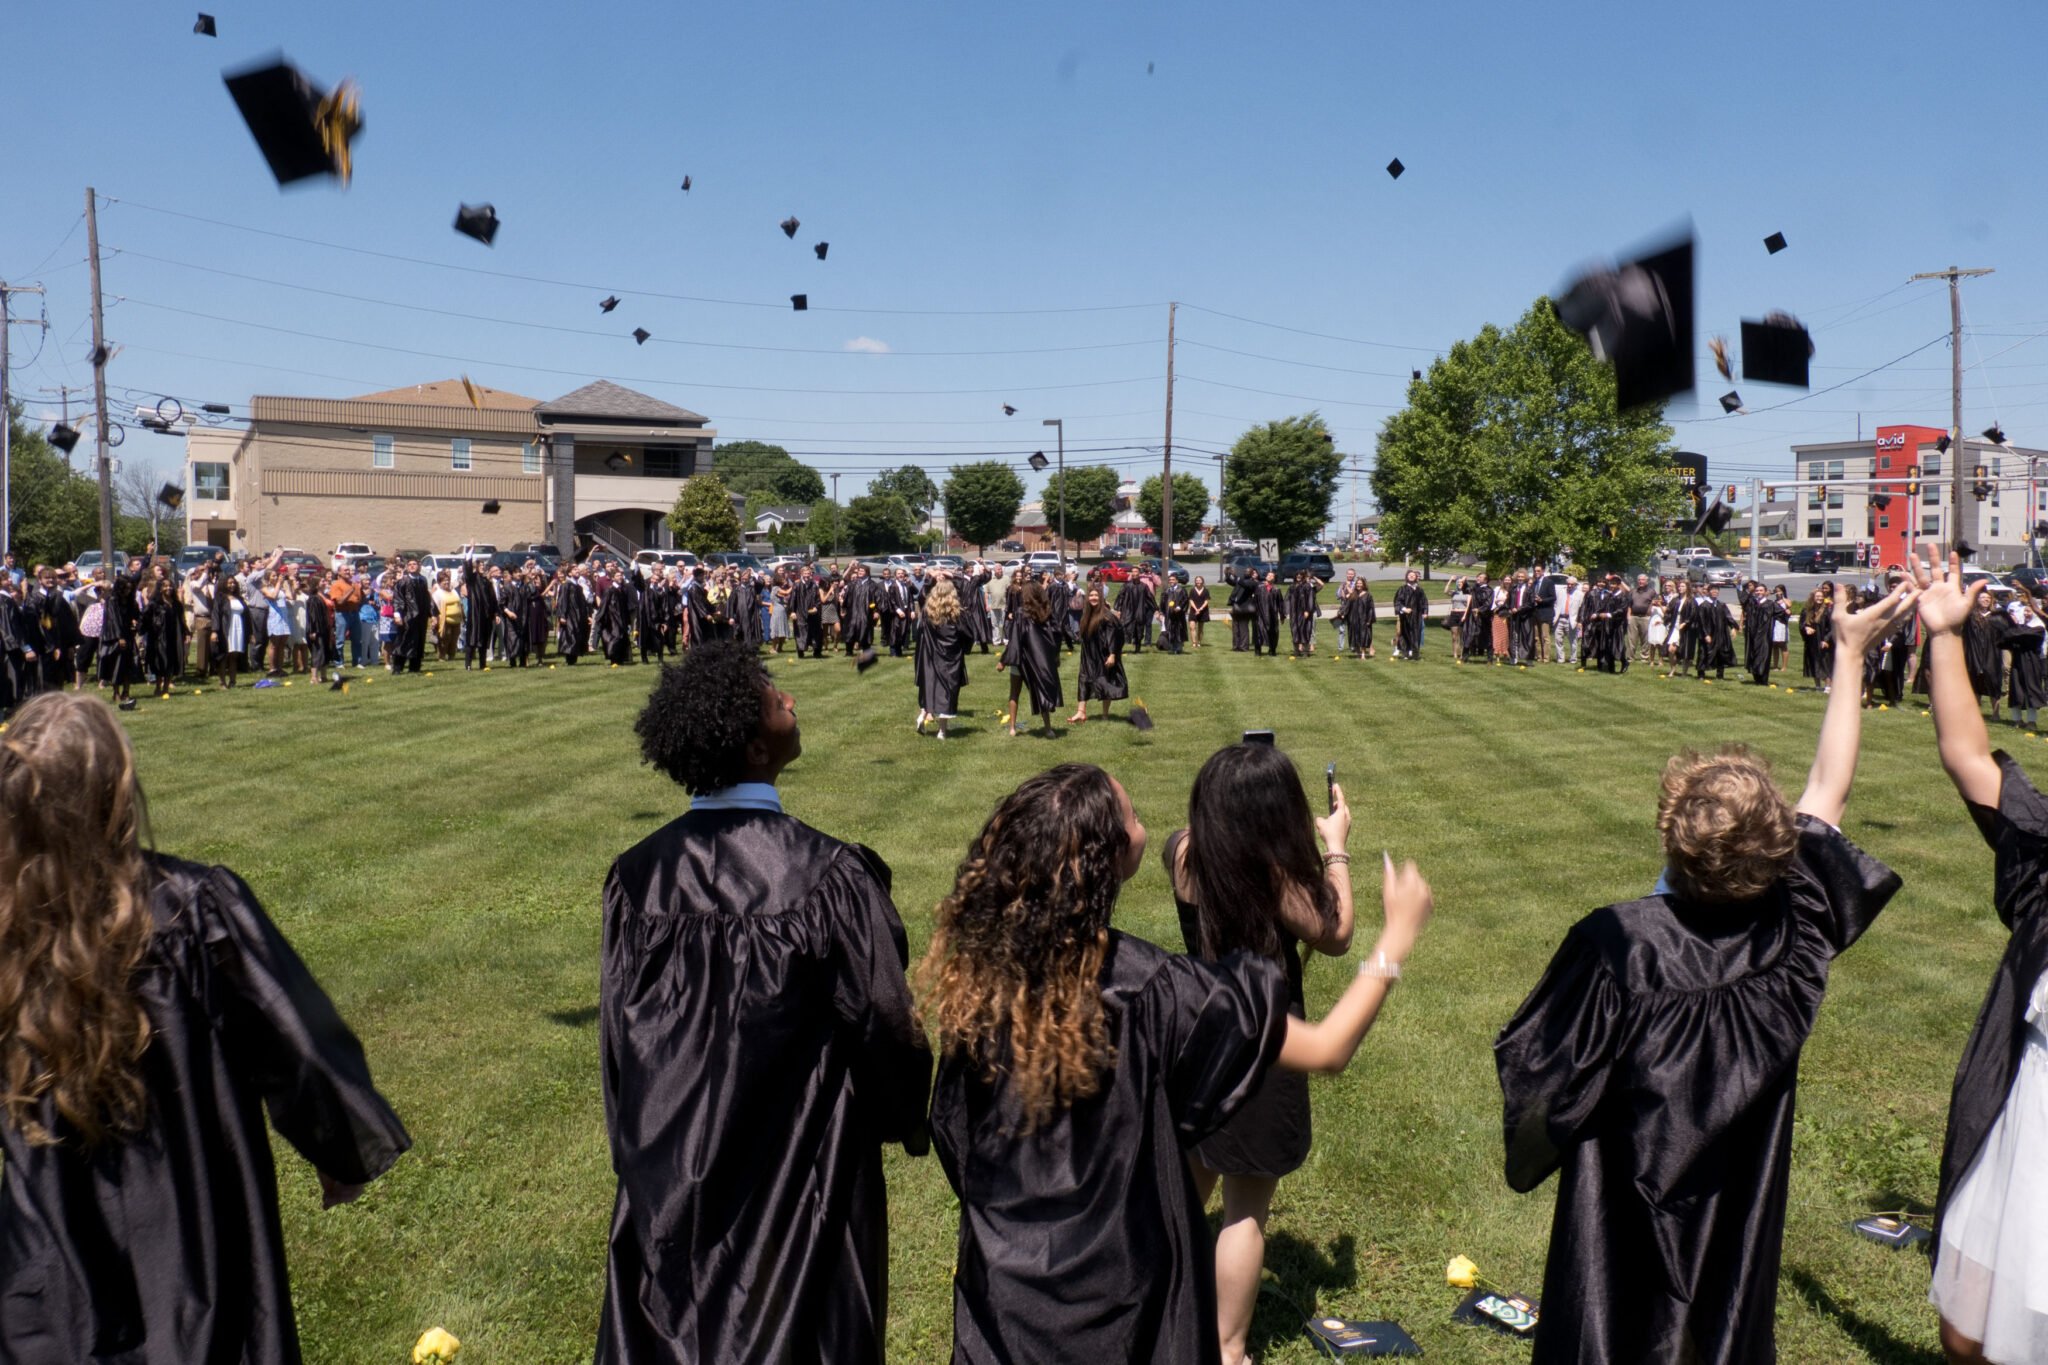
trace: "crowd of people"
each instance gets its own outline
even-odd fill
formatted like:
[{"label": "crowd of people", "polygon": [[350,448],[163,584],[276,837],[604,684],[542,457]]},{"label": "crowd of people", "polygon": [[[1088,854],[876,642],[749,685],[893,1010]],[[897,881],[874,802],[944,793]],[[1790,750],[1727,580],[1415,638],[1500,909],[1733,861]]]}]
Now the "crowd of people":
[{"label": "crowd of people", "polygon": [[[1102,768],[1070,763],[1033,775],[998,803],[968,844],[914,971],[883,858],[783,814],[777,780],[803,747],[795,708],[748,641],[703,640],[659,675],[635,726],[642,759],[689,791],[690,811],[617,857],[601,890],[602,1115],[617,1176],[597,1361],[878,1362],[887,1316],[888,1213],[881,1148],[936,1153],[959,1202],[952,1359],[965,1365],[1043,1359],[1242,1365],[1274,1191],[1315,1149],[1306,1074],[1345,1069],[1407,967],[1434,905],[1418,869],[1382,860],[1380,931],[1343,993],[1319,1020],[1305,1009],[1301,953],[1348,955],[1355,937],[1350,810],[1335,782],[1317,819],[1286,755],[1248,739],[1209,758],[1163,855],[1186,951],[1152,945],[1114,927],[1119,892],[1147,856],[1148,835],[1123,787]],[[1795,802],[1742,747],[1673,757],[1656,811],[1665,870],[1654,890],[1581,919],[1496,1042],[1508,1184],[1527,1191],[1560,1174],[1535,1361],[1770,1361],[1800,1058],[1834,959],[1871,928],[1901,879],[1840,832],[1861,745],[1863,658],[1910,619],[1919,622],[1939,759],[1993,853],[1992,901],[2011,938],[1956,1074],[1934,1218],[1931,1297],[1951,1361],[2041,1361],[2048,1341],[2048,870],[2048,806],[2018,764],[1991,750],[1968,660],[1976,594],[1955,566],[1925,565],[1879,598],[1833,608],[1829,699],[1810,772]],[[27,700],[0,751],[0,1359],[298,1360],[263,1114],[317,1169],[330,1207],[389,1170],[411,1142],[345,1023],[240,878],[146,848],[134,756],[114,713],[94,695],[56,690]],[[1094,588],[1082,600],[1105,669],[1123,626]],[[1025,580],[1007,592],[1028,633],[1043,633],[1049,586]],[[957,629],[958,584],[939,583],[922,629]],[[1220,1186],[1222,1229],[1212,1238],[1203,1210]]]}]

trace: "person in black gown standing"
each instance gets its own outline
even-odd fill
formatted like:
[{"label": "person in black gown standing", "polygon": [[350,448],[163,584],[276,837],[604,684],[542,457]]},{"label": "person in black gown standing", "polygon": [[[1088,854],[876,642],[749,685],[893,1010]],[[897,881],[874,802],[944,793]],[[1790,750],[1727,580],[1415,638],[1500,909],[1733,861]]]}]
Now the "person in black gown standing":
[{"label": "person in black gown standing", "polygon": [[464,617],[466,622],[464,656],[464,672],[480,667],[487,671],[491,660],[491,645],[500,616],[497,586],[473,555],[465,557],[461,568],[464,596]]},{"label": "person in black gown standing", "polygon": [[375,1089],[359,1043],[246,884],[232,872],[141,848],[142,801],[130,742],[106,704],[89,694],[46,693],[17,711],[0,752],[0,964],[11,1004],[1,1016],[0,1197],[0,1359],[12,1362],[249,1362],[296,1365],[301,1359],[280,1228],[273,1130],[315,1166],[327,1208],[353,1200],[411,1145],[401,1122]]},{"label": "person in black gown standing", "polygon": [[1402,585],[1395,590],[1394,601],[1397,634],[1394,658],[1398,660],[1420,660],[1428,612],[1427,597],[1419,582],[1419,572],[1411,569],[1406,573]]},{"label": "person in black gown standing", "polygon": [[1429,890],[1411,864],[1386,874],[1387,925],[1373,971],[1359,973],[1325,1019],[1313,1025],[1289,1015],[1286,981],[1274,962],[1240,954],[1214,964],[1168,952],[1110,927],[1119,888],[1142,865],[1147,835],[1122,787],[1098,767],[1065,764],[1029,778],[999,804],[968,849],[952,890],[937,908],[931,944],[918,972],[920,1000],[938,1029],[941,1058],[930,1111],[936,1149],[961,1206],[952,1313],[954,1365],[1057,1359],[1121,1365],[1221,1365],[1209,1233],[1182,1153],[1229,1121],[1275,1063],[1293,1070],[1342,1071],[1356,1051],[1430,911]]},{"label": "person in black gown standing", "polygon": [[[1293,763],[1273,745],[1239,743],[1216,752],[1199,772],[1190,795],[1188,827],[1168,837],[1163,854],[1187,953],[1210,963],[1240,951],[1279,963],[1287,980],[1289,1015],[1306,1018],[1301,948],[1337,957],[1349,951],[1353,931],[1352,881],[1347,846],[1351,817],[1340,788],[1329,816],[1313,819]],[[1221,1355],[1225,1362],[1243,1360],[1263,1265],[1264,1231],[1279,1179],[1300,1168],[1312,1146],[1308,1078],[1297,1071],[1270,1069],[1236,1115],[1188,1153],[1199,1201],[1203,1202],[1221,1183],[1223,1208],[1215,1255]]]},{"label": "person in black gown standing", "polygon": [[1775,628],[1789,619],[1783,606],[1759,580],[1751,583],[1748,597],[1743,603],[1742,631],[1744,638],[1745,666],[1754,685],[1768,685],[1774,650]]},{"label": "person in black gown standing", "polygon": [[1069,719],[1070,725],[1086,722],[1088,701],[1099,699],[1103,704],[1101,714],[1104,719],[1110,718],[1112,702],[1128,698],[1129,688],[1123,664],[1125,634],[1120,615],[1106,606],[1100,586],[1091,586],[1087,594],[1080,625],[1078,709]]},{"label": "person in black gown standing", "polygon": [[937,738],[947,739],[950,721],[957,716],[959,695],[967,683],[966,655],[972,640],[963,621],[963,608],[953,580],[942,577],[927,596],[918,617],[914,666],[919,708],[915,731],[922,736],[927,720],[937,720]]},{"label": "person in black gown standing", "polygon": [[604,882],[599,1018],[605,1117],[616,1183],[596,1365],[740,1362],[874,1364],[883,1360],[888,1268],[883,1144],[922,1154],[932,1058],[908,991],[906,934],[890,896],[890,869],[871,851],[816,831],[783,812],[775,780],[802,749],[794,703],[768,679],[749,640],[702,643],[664,667],[636,727],[643,759],[691,793],[691,809],[618,857]]},{"label": "person in black gown standing", "polygon": [[1232,628],[1232,652],[1244,652],[1255,648],[1255,623],[1258,588],[1254,575],[1246,571],[1238,575],[1232,583],[1227,605]]},{"label": "person in black gown standing", "polygon": [[1903,588],[1859,613],[1837,617],[1836,675],[1809,778],[1795,809],[1775,787],[1766,765],[1743,748],[1677,755],[1665,769],[1658,819],[1667,869],[1653,895],[1593,912],[1570,930],[1539,984],[1496,1041],[1509,1185],[1525,1193],[1561,1171],[1533,1363],[1611,1361],[1730,1365],[1773,1360],[1776,1299],[1787,1201],[1799,1052],[1816,1019],[1831,960],[1856,941],[1899,888],[1899,878],[1839,833],[1860,746],[1862,655],[1870,642],[1913,608],[1915,593]]},{"label": "person in black gown standing", "polygon": [[1016,738],[1018,706],[1021,693],[1029,689],[1032,711],[1041,718],[1045,735],[1053,734],[1053,715],[1063,703],[1060,669],[1060,627],[1055,621],[1045,588],[1020,572],[1010,594],[1012,630],[997,670],[1011,672],[1008,725],[1009,736]]},{"label": "person in black gown standing", "polygon": [[1725,679],[1725,668],[1735,661],[1732,633],[1735,624],[1728,606],[1720,600],[1717,589],[1704,585],[1695,599],[1692,618],[1696,639],[1695,649],[1696,677],[1705,681],[1709,667],[1713,669],[1716,680]]},{"label": "person in black gown standing", "polygon": [[1355,658],[1374,658],[1373,634],[1377,618],[1376,602],[1369,581],[1362,575],[1354,581],[1348,598],[1341,604],[1347,639]]},{"label": "person in black gown standing", "polygon": [[558,582],[555,597],[558,652],[566,665],[573,666],[585,652],[589,638],[591,615],[591,600],[588,590],[587,570],[580,565]]},{"label": "person in black gown standing", "polygon": [[1310,571],[1304,570],[1298,573],[1287,594],[1287,615],[1290,632],[1292,657],[1309,657],[1313,655],[1315,626],[1319,615],[1318,597],[1321,584]]},{"label": "person in black gown standing", "polygon": [[1258,586],[1254,601],[1254,652],[1276,657],[1282,633],[1287,623],[1286,590],[1276,582],[1276,573],[1270,570],[1265,573]]},{"label": "person in black gown standing", "polygon": [[1178,655],[1183,654],[1188,636],[1189,612],[1189,589],[1170,577],[1161,590],[1159,607],[1161,624],[1160,647],[1169,654]]}]

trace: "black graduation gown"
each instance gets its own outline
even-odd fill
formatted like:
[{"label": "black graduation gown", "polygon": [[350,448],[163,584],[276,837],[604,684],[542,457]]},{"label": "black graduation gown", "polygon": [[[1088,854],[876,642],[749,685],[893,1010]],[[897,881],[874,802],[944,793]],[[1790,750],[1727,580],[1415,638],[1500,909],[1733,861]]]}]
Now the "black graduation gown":
[{"label": "black graduation gown", "polygon": [[962,608],[961,625],[970,643],[981,646],[984,652],[993,639],[992,623],[986,603],[985,592],[986,577],[976,575],[959,580]]},{"label": "black graduation gown", "polygon": [[1757,683],[1764,683],[1768,678],[1773,650],[1773,628],[1778,621],[1784,619],[1783,609],[1771,598],[1751,598],[1745,603],[1743,623],[1745,667]]},{"label": "black graduation gown", "polygon": [[662,655],[663,603],[659,585],[642,582],[637,585],[635,609],[635,632],[641,659],[645,663],[651,657],[659,659]]},{"label": "black graduation gown", "polygon": [[548,610],[544,585],[528,584],[523,586],[523,618],[522,625],[530,651],[536,659],[544,657],[548,632]]},{"label": "black graduation gown", "polygon": [[515,666],[526,666],[529,651],[525,625],[528,589],[525,584],[516,580],[507,580],[498,595],[498,625],[502,627],[506,654],[509,662]]},{"label": "black graduation gown", "polygon": [[[399,632],[395,662],[407,671],[416,673],[421,671],[427,630],[433,609],[430,586],[424,575],[415,573],[401,576],[396,595],[395,618]],[[472,630],[478,629],[473,622]]]},{"label": "black graduation gown", "polygon": [[1343,609],[1347,639],[1355,654],[1360,654],[1373,647],[1373,634],[1377,616],[1376,602],[1369,588],[1363,585],[1345,601]]},{"label": "black graduation gown", "polygon": [[967,683],[966,654],[971,641],[963,622],[940,624],[921,616],[917,627],[917,645],[914,668],[920,709],[933,715],[950,717],[958,714],[958,695]]},{"label": "black graduation gown", "polygon": [[182,609],[173,596],[161,599],[152,597],[142,609],[140,630],[146,671],[151,680],[173,682],[182,676],[184,669],[184,634]]},{"label": "black graduation gown", "polygon": [[39,648],[43,689],[60,690],[74,680],[76,652],[81,638],[77,611],[61,591],[39,592],[30,602],[30,610],[34,612],[41,641]]},{"label": "black graduation gown", "polygon": [[2027,1035],[2026,1012],[2034,984],[2048,968],[2048,805],[2019,764],[2002,749],[1994,754],[2003,776],[1997,808],[1968,804],[1969,813],[1994,854],[1993,908],[2011,934],[1957,1068],[1941,1160],[1932,1254],[1939,1259],[1941,1224],[1950,1201],[2004,1107],[2020,1065]]},{"label": "black graduation gown", "polygon": [[2048,705],[2048,669],[2042,656],[2043,630],[2040,625],[2022,626],[2007,617],[1999,645],[2011,659],[2007,674],[2009,706],[2016,710],[2032,711]]},{"label": "black graduation gown", "polygon": [[891,1142],[922,1154],[931,1059],[906,983],[907,937],[889,896],[890,869],[868,849],[835,840],[778,811],[691,811],[618,857],[604,883],[600,1023],[605,1116],[617,1183],[596,1365],[743,1362],[765,1365],[881,1362],[886,1315],[887,1207],[880,1147]]},{"label": "black graduation gown", "polygon": [[1232,624],[1232,648],[1234,652],[1242,652],[1252,647],[1254,618],[1256,613],[1257,588],[1248,579],[1242,578],[1233,583],[1227,605]]},{"label": "black graduation gown", "polygon": [[1318,615],[1318,587],[1313,583],[1297,583],[1289,587],[1287,601],[1292,651],[1299,656],[1312,652],[1315,626]]},{"label": "black graduation gown", "polygon": [[1427,614],[1427,597],[1419,584],[1404,583],[1396,591],[1394,598],[1397,626],[1396,651],[1411,657],[1418,657],[1422,646]]},{"label": "black graduation gown", "polygon": [[29,695],[28,674],[33,666],[27,659],[22,627],[23,615],[18,600],[10,593],[0,591],[0,714],[20,703]]},{"label": "black graduation gown", "polygon": [[1807,611],[1802,610],[1800,627],[1803,643],[1803,671],[1817,686],[1831,681],[1834,655],[1832,609],[1819,608],[1812,623],[1807,621]]},{"label": "black graduation gown", "polygon": [[1491,583],[1470,587],[1470,604],[1464,619],[1461,643],[1464,657],[1490,656],[1492,652],[1492,624],[1494,599],[1494,590]]},{"label": "black graduation gown", "polygon": [[608,584],[598,604],[597,624],[602,652],[607,660],[615,665],[630,662],[632,641],[630,632],[634,611],[627,582],[619,577]]},{"label": "black graduation gown", "polygon": [[141,611],[136,595],[136,578],[127,574],[115,575],[105,601],[100,642],[100,679],[111,686],[120,686],[142,680],[142,662],[140,645]]},{"label": "black graduation gown", "polygon": [[565,578],[556,588],[557,649],[567,662],[572,663],[584,653],[589,637],[590,603],[579,581]]},{"label": "black graduation gown", "polygon": [[1174,653],[1181,653],[1188,637],[1188,588],[1172,582],[1163,587],[1160,606],[1160,647]]},{"label": "black graduation gown", "polygon": [[1966,665],[1973,692],[1979,698],[1999,699],[2004,690],[2004,659],[2000,644],[2004,631],[2005,618],[1995,613],[1987,615],[1973,611],[1965,624],[1963,635]]},{"label": "black graduation gown", "polygon": [[[374,1088],[358,1041],[247,886],[230,871],[152,853],[146,857],[154,933],[136,981],[153,1033],[139,1067],[150,1105],[143,1133],[88,1157],[75,1145],[30,1146],[13,1126],[0,1122],[6,1176],[0,1187],[0,1360],[27,1365],[101,1361],[138,1365],[300,1361],[278,1212],[276,1168],[265,1120],[316,1167],[341,1183],[363,1184],[385,1172],[411,1144],[402,1124]],[[63,1133],[47,1099],[41,1121]]]},{"label": "black graduation gown", "polygon": [[1064,704],[1060,665],[1060,647],[1058,629],[1053,618],[1039,624],[1021,612],[1012,613],[1012,627],[1002,660],[1007,667],[1015,670],[1024,681],[1033,714],[1050,715]]},{"label": "black graduation gown", "polygon": [[1009,1090],[957,1053],[942,1058],[932,1101],[932,1130],[939,1157],[961,1205],[954,1301],[954,1365],[1005,1365],[1056,1360],[1121,1365],[1212,1365],[1219,1360],[1211,1237],[1183,1155],[1238,1110],[1277,1057],[1287,1026],[1286,982],[1275,963],[1238,954],[1212,964],[1173,954],[1112,929],[1100,979],[1114,1064],[1099,1089],[1025,1136]]},{"label": "black graduation gown", "polygon": [[1124,700],[1130,695],[1123,657],[1125,635],[1122,623],[1114,614],[1104,613],[1092,634],[1083,634],[1079,648],[1078,698],[1083,703],[1093,700],[1111,701]]},{"label": "black graduation gown", "polygon": [[1817,1015],[1831,961],[1863,932],[1901,885],[1896,875],[1821,821],[1799,816],[1797,851],[1784,877],[1749,905],[1695,907],[1668,895],[1598,909],[1571,929],[1542,979],[1495,1043],[1504,1101],[1507,1180],[1525,1193],[1561,1170],[1533,1362],[1684,1362],[1688,1365],[1765,1365],[1774,1358],[1773,1325],[1788,1187],[1799,1054]]},{"label": "black graduation gown", "polygon": [[822,597],[818,583],[813,579],[800,579],[790,587],[787,611],[798,654],[822,648],[823,633],[822,622]]},{"label": "black graduation gown", "polygon": [[[308,594],[306,601],[306,628],[308,663],[310,669],[318,673],[336,664],[335,625],[332,604],[323,591]],[[183,651],[181,644],[180,651],[181,660]]]},{"label": "black graduation gown", "polygon": [[862,578],[848,580],[842,589],[840,607],[841,640],[849,656],[870,646],[873,635],[873,619],[870,613],[870,603],[872,599],[872,579]]},{"label": "black graduation gown", "polygon": [[694,646],[725,637],[728,633],[725,624],[717,618],[721,615],[710,600],[710,584],[706,581],[695,581],[685,591],[683,606],[689,629],[689,643]]},{"label": "black graduation gown", "polygon": [[1147,591],[1135,577],[1123,584],[1116,597],[1114,609],[1127,637],[1143,648],[1139,631],[1141,620],[1140,596]]},{"label": "black graduation gown", "polygon": [[751,576],[743,576],[734,582],[728,604],[728,610],[734,637],[743,639],[757,649],[762,645],[763,625],[759,608],[759,595]]},{"label": "black graduation gown", "polygon": [[1734,623],[1729,607],[1716,597],[1694,599],[1693,619],[1697,637],[1695,653],[1698,675],[1704,677],[1710,668],[1720,675],[1735,659],[1732,634]]},{"label": "black graduation gown", "polygon": [[1268,585],[1262,582],[1257,586],[1254,598],[1255,651],[1262,645],[1270,652],[1276,653],[1285,610],[1284,590],[1277,584]]}]

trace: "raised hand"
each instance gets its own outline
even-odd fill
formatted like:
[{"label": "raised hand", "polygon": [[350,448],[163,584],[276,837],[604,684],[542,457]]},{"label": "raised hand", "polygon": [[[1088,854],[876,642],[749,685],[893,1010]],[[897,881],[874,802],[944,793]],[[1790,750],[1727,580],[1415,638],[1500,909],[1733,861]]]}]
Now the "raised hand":
[{"label": "raised hand", "polygon": [[1834,613],[1834,631],[1838,649],[1860,658],[1874,640],[1910,613],[1919,597],[1920,590],[1916,584],[1902,581],[1891,593],[1855,612],[1842,611]]},{"label": "raised hand", "polygon": [[1938,558],[1912,558],[1909,564],[1919,591],[1918,611],[1922,625],[1932,634],[1958,633],[1975,609],[1977,598],[1990,580],[1984,578],[1968,584],[1963,583],[1960,556],[1951,553],[1945,566]]}]

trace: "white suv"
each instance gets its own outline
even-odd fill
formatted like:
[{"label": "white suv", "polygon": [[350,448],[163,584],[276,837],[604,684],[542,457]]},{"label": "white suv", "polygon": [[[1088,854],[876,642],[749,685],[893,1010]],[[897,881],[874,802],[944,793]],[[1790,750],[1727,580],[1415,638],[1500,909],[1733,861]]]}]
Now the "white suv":
[{"label": "white suv", "polygon": [[337,545],[331,555],[330,568],[337,571],[344,567],[360,567],[362,563],[373,557],[373,552],[368,544],[357,542],[344,542]]}]

